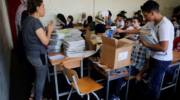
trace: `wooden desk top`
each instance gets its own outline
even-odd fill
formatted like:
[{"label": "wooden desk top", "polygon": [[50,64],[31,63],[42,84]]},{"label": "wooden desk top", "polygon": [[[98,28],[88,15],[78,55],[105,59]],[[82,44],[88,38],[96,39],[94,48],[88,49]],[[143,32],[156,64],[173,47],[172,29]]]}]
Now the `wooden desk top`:
[{"label": "wooden desk top", "polygon": [[[62,66],[66,68],[70,69],[78,67],[80,67],[80,62],[82,59],[82,57],[67,57],[65,56],[64,59],[56,60],[50,60],[50,61],[52,65],[58,67],[62,67]],[[60,55],[64,56],[62,53],[49,53],[48,56],[51,56]]]}]

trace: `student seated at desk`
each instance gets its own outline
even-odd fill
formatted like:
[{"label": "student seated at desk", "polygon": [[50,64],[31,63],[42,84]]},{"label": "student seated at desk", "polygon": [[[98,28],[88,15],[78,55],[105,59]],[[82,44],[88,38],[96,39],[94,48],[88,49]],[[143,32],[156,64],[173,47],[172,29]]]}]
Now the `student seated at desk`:
[{"label": "student seated at desk", "polygon": [[83,26],[86,30],[87,27],[88,30],[93,31],[95,28],[95,22],[93,21],[93,17],[92,16],[88,16],[86,21],[84,22]]},{"label": "student seated at desk", "polygon": [[115,21],[114,21],[116,26],[118,27],[116,28],[122,28],[120,29],[124,28],[125,24],[125,20],[123,15],[119,13],[120,14],[117,14]]},{"label": "student seated at desk", "polygon": [[67,18],[67,26],[65,27],[69,28],[73,28],[74,26],[73,21],[74,19],[72,15],[69,15]]},{"label": "student seated at desk", "polygon": [[57,26],[61,27],[59,28],[62,29],[67,27],[67,22],[63,14],[59,13],[57,16]]},{"label": "student seated at desk", "polygon": [[[140,20],[138,17],[133,17],[132,20],[132,28],[133,26],[132,30],[136,29],[140,29],[142,27],[140,26],[142,22]],[[129,34],[128,33],[127,38],[133,40],[137,40],[139,36],[138,34]],[[131,30],[131,29],[130,28],[130,30]]]},{"label": "student seated at desk", "polygon": [[106,20],[105,21],[106,27],[109,28],[113,23],[112,18],[111,20],[112,14],[110,10],[108,10],[108,16]]},{"label": "student seated at desk", "polygon": [[104,36],[105,36],[105,31],[106,29],[104,24],[97,24],[95,27],[95,32],[91,31],[92,32],[87,32],[86,36],[85,37],[85,38],[88,43],[88,47],[92,47],[90,48],[88,48],[92,50],[93,48],[95,50],[101,46],[102,42],[102,41],[101,37]]},{"label": "student seated at desk", "polygon": [[87,13],[83,12],[78,19],[77,22],[79,25],[83,25],[86,19],[86,14]]}]

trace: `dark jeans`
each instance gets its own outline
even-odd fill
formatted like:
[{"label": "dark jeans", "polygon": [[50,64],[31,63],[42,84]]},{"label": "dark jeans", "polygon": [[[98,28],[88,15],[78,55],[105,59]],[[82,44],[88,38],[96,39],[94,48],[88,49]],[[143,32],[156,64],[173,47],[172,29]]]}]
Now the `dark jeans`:
[{"label": "dark jeans", "polygon": [[151,100],[158,100],[160,95],[160,91],[161,83],[163,76],[163,75],[168,67],[171,63],[171,61],[162,61],[152,58],[150,58],[149,68],[148,72],[148,76],[149,84],[148,83],[150,91],[149,92],[151,98],[152,96]]},{"label": "dark jeans", "polygon": [[31,54],[27,55],[28,61],[32,64],[35,69],[36,76],[35,83],[35,100],[41,100],[43,95],[43,91],[44,87],[47,74],[48,68],[47,60],[47,56],[45,54],[43,59],[40,55],[34,55],[32,54],[30,55]]}]

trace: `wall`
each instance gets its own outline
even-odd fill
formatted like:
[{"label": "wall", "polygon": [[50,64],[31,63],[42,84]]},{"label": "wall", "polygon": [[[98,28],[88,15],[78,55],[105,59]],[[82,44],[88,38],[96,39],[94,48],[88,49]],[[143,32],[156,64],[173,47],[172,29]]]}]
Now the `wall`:
[{"label": "wall", "polygon": [[[82,12],[86,12],[88,16],[89,15],[93,15],[92,16],[101,10],[111,10],[113,14],[113,19],[115,18],[117,13],[122,10],[126,10],[128,12],[126,16],[131,17],[135,11],[139,10],[141,5],[148,0],[44,0],[46,11],[46,15],[42,20],[44,24],[48,24],[46,23],[51,19],[55,19],[55,15],[58,13],[63,13],[66,17],[70,14],[74,16],[76,22],[77,20],[77,19],[80,15]],[[163,15],[170,16],[171,16],[173,8],[180,4],[180,0],[157,0],[155,1],[159,2],[161,11]]]},{"label": "wall", "polygon": [[[113,19],[119,11],[124,10],[128,11],[127,15],[131,17],[135,10],[136,11],[140,9],[140,6],[147,0],[44,0],[46,11],[46,16],[42,19],[44,23],[44,24],[48,24],[47,23],[50,19],[54,19],[55,15],[58,13],[63,13],[66,17],[70,14],[72,15],[77,19],[79,15],[83,12],[86,12],[88,16],[89,15],[92,15],[93,17],[93,14],[96,13],[101,10],[111,10],[113,14]],[[95,12],[93,11],[95,10]]]},{"label": "wall", "polygon": [[13,45],[12,44],[11,32],[10,30],[7,12],[5,1],[6,0],[0,0],[0,26],[1,24],[0,29],[0,100],[9,100],[9,78],[10,62],[10,53]]},{"label": "wall", "polygon": [[163,15],[170,17],[171,17],[173,9],[177,6],[180,5],[180,0],[156,0],[160,5],[160,9]]}]

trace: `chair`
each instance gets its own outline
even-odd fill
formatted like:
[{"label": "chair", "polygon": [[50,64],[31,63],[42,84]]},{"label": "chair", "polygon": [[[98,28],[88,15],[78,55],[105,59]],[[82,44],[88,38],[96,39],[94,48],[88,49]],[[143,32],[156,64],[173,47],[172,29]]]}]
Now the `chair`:
[{"label": "chair", "polygon": [[[174,93],[176,90],[176,88],[179,75],[180,67],[180,63],[175,63],[177,64],[171,64],[168,69],[164,74],[162,79],[161,84],[160,90],[161,92],[167,89],[174,87]],[[170,71],[172,72],[169,72]]]},{"label": "chair", "polygon": [[100,100],[98,96],[95,92],[96,91],[97,91],[103,88],[103,86],[95,81],[89,77],[85,77],[79,78],[77,72],[75,70],[69,69],[67,69],[71,66],[71,68],[74,67],[70,65],[77,65],[76,64],[80,65],[77,63],[73,63],[73,60],[71,63],[73,64],[68,64],[71,62],[69,61],[66,62],[65,63],[64,61],[63,66],[65,66],[64,70],[63,71],[66,79],[69,85],[71,85],[71,89],[69,94],[67,100],[69,100],[72,93],[74,89],[76,90],[79,95],[83,97],[85,95],[87,95],[87,99],[90,100],[90,95],[88,95],[92,93],[95,96],[97,100]]}]

